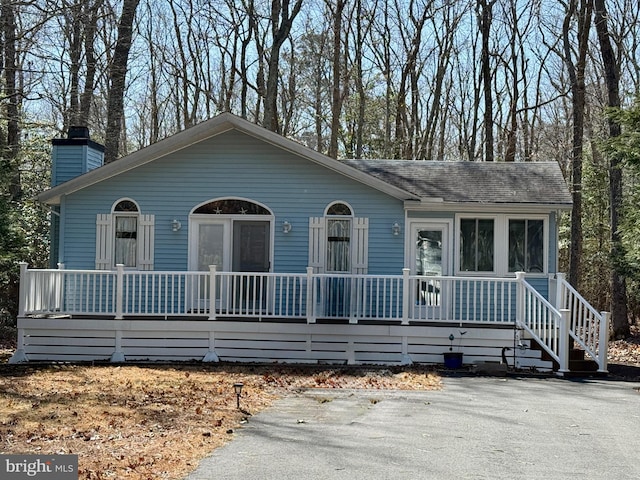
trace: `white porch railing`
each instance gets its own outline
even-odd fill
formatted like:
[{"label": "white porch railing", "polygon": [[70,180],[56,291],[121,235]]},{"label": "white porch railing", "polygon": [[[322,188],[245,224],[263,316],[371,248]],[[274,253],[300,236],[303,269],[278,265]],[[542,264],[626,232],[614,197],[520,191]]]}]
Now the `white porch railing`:
[{"label": "white porch railing", "polygon": [[598,371],[607,372],[607,365],[609,330],[610,312],[599,312],[588,303],[566,280],[565,274],[559,273],[557,279],[556,303],[559,309],[565,309],[570,312],[569,321],[569,333],[575,342],[594,360],[598,363]]},{"label": "white porch railing", "polygon": [[514,278],[412,276],[406,268],[401,275],[343,275],[315,274],[311,268],[302,274],[235,272],[218,272],[213,265],[208,272],[188,272],[129,271],[120,266],[115,271],[54,269],[48,270],[31,270],[21,263],[20,315],[105,315],[120,319],[127,317],[203,317],[213,320],[218,318],[299,319],[312,323],[320,319],[348,319],[350,323],[369,321],[397,321],[403,324],[419,322],[447,322],[516,324],[528,331],[559,364],[561,372],[568,369],[569,335],[599,364],[599,370],[606,372],[607,314],[596,312],[564,279],[562,275],[558,276],[555,307],[525,280],[524,274],[519,273]]}]

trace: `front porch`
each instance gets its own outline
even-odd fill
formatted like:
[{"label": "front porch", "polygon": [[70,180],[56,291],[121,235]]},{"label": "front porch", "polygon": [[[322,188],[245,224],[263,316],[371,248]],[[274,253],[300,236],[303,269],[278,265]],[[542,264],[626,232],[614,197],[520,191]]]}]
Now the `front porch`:
[{"label": "front porch", "polygon": [[[124,270],[30,270],[25,263],[21,267],[21,290],[18,326],[18,348],[12,362],[40,360],[78,361],[83,360],[199,360],[406,364],[411,363],[442,363],[442,353],[450,348],[449,334],[455,337],[453,348],[465,353],[465,363],[500,362],[508,350],[514,368],[551,369],[554,361],[560,373],[569,371],[569,337],[598,363],[598,371],[606,372],[607,314],[594,311],[567,283],[562,275],[548,281],[545,289],[554,302],[549,302],[520,272],[513,278],[451,277],[410,275],[408,268],[396,276],[314,274],[311,268],[304,274],[219,272],[212,266],[209,272],[147,272]],[[545,362],[533,353],[532,342],[539,344],[552,360]]]}]

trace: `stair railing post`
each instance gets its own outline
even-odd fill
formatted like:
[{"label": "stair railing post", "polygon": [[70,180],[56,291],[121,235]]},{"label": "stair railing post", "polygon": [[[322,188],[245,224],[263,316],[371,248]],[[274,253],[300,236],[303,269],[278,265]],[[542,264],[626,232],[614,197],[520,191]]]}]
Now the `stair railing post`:
[{"label": "stair railing post", "polygon": [[607,365],[608,352],[609,330],[609,326],[611,314],[603,311],[601,314],[601,319],[599,331],[598,356],[598,372],[603,373],[607,373],[608,363]]},{"label": "stair railing post", "polygon": [[556,273],[556,298],[555,304],[557,310],[568,307],[568,305],[565,305],[565,291],[566,273]]},{"label": "stair railing post", "polygon": [[208,320],[216,320],[216,292],[217,288],[216,284],[217,270],[217,265],[210,265],[209,268],[209,315]]},{"label": "stair railing post", "polygon": [[516,323],[518,322],[522,323],[526,325],[528,324],[525,317],[525,292],[523,283],[525,276],[525,272],[516,272],[516,282],[517,280],[516,289]]},{"label": "stair railing post", "polygon": [[404,267],[402,271],[403,272],[402,303],[402,325],[409,325],[410,296],[410,279],[409,277],[410,273],[410,269]]},{"label": "stair railing post", "polygon": [[123,305],[124,283],[124,264],[116,264],[116,291],[115,320],[123,320]]},{"label": "stair railing post", "polygon": [[566,309],[560,309],[561,314],[559,328],[559,349],[558,353],[559,361],[559,368],[558,373],[563,374],[569,372],[569,353],[570,347],[569,336],[570,310]]}]

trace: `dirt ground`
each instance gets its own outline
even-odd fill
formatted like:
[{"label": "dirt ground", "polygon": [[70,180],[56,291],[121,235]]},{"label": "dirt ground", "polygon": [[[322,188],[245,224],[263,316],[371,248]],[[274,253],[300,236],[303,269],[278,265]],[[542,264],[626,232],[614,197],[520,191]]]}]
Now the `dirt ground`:
[{"label": "dirt ground", "polygon": [[[442,388],[438,373],[427,367],[396,368],[316,367],[193,364],[189,365],[7,365],[6,361],[12,353],[12,345],[0,344],[0,454],[77,454],[79,458],[79,479],[153,480],[162,479],[180,479],[196,468],[200,459],[233,438],[235,431],[278,398],[304,389],[331,388],[431,390]],[[640,331],[635,328],[633,338],[609,343],[609,370],[611,378],[640,381]],[[244,383],[238,410],[233,386],[236,382]]]},{"label": "dirt ground", "polygon": [[[89,365],[15,366],[4,364],[0,367],[0,454],[77,454],[79,458],[79,479],[130,479],[134,480],[179,479],[197,467],[198,461],[215,449],[232,439],[235,431],[279,397],[314,387],[331,388],[391,389],[423,390],[440,388],[439,376],[427,368],[393,369],[328,368],[272,366],[142,365],[137,366]],[[233,386],[236,382],[243,383],[239,410]]]}]

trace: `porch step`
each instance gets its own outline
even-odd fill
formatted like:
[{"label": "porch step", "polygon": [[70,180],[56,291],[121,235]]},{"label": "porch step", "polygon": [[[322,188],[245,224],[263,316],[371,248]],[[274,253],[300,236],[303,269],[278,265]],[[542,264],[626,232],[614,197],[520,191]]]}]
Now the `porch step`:
[{"label": "porch step", "polygon": [[[596,376],[606,376],[606,373],[598,372],[598,364],[594,360],[585,358],[585,351],[577,348],[572,348],[569,352],[569,373],[564,375],[573,378]],[[544,360],[551,361],[553,365],[553,371],[559,371],[559,365],[538,343],[535,339],[530,339],[531,344],[530,348],[532,349],[541,351],[541,358]]]}]

